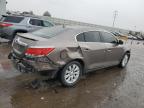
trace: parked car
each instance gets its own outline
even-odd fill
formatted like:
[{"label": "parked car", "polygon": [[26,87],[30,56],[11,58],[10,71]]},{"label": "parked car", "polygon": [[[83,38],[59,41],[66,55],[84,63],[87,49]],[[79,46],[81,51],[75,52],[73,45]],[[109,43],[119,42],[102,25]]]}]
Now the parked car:
[{"label": "parked car", "polygon": [[22,16],[16,15],[18,16],[10,15],[3,15],[3,16],[0,21],[0,37],[7,39],[11,41],[12,41],[17,33],[25,33],[37,30],[43,27],[49,27],[54,26],[54,24],[48,21],[44,20],[41,19],[33,16],[34,17],[28,16]]},{"label": "parked car", "polygon": [[123,41],[119,40],[112,34],[106,31],[92,28],[82,27],[76,27],[68,26],[66,27],[56,26],[54,27],[41,29],[32,33],[20,34],[17,35],[13,42],[13,48],[10,57],[14,63],[17,69],[21,72],[28,72],[30,71],[34,73],[38,73],[42,75],[47,75],[53,78],[57,76],[60,78],[61,83],[65,86],[72,86],[76,84],[80,78],[80,76],[88,72],[95,70],[112,66],[117,65],[123,68],[126,67],[127,64],[130,58],[130,49],[123,44]]},{"label": "parked car", "polygon": [[144,37],[143,39],[142,35],[136,35],[136,38],[139,40],[144,40]]},{"label": "parked car", "polygon": [[134,36],[130,35],[128,35],[128,39],[134,40],[138,40],[138,38]]},{"label": "parked car", "polygon": [[114,35],[119,39],[126,41],[128,40],[128,36],[121,33],[116,32],[112,32],[113,36]]}]

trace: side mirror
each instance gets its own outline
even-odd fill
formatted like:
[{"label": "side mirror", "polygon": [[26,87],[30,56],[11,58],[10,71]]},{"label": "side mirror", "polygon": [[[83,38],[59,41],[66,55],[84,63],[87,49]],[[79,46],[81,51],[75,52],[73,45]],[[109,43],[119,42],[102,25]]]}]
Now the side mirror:
[{"label": "side mirror", "polygon": [[121,40],[119,40],[118,43],[120,45],[124,44],[125,43]]}]

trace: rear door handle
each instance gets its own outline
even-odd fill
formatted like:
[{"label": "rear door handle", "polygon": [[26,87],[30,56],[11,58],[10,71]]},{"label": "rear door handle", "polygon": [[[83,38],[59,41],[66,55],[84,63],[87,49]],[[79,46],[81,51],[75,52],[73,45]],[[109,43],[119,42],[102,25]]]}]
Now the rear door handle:
[{"label": "rear door handle", "polygon": [[84,48],[84,51],[89,51],[91,49],[88,48]]},{"label": "rear door handle", "polygon": [[108,53],[109,52],[113,51],[111,49],[107,49]]}]

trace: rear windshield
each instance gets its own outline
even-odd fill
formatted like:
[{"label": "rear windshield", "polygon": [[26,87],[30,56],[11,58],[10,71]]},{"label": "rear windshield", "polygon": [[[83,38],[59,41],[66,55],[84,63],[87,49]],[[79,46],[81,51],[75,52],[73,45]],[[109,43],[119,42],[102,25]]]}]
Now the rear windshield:
[{"label": "rear windshield", "polygon": [[48,28],[44,28],[37,31],[30,33],[32,34],[39,37],[50,38],[55,37],[55,36],[68,30],[68,29],[61,27],[46,27]]},{"label": "rear windshield", "polygon": [[1,20],[4,22],[10,22],[15,23],[19,23],[25,18],[23,17],[10,16],[3,16]]}]

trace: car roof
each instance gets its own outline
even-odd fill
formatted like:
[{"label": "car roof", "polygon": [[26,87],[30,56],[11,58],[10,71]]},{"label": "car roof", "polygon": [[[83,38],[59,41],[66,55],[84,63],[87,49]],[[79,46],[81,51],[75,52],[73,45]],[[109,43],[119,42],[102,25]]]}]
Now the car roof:
[{"label": "car roof", "polygon": [[67,26],[63,25],[63,28],[65,28],[73,30],[78,32],[82,32],[95,31],[100,31],[109,32],[103,29],[94,27],[82,26],[74,26],[76,25]]},{"label": "car roof", "polygon": [[47,20],[37,16],[31,15],[19,15],[12,14],[8,15],[1,15],[4,17],[10,16],[15,17],[21,17],[34,19],[39,20],[47,21],[52,24],[55,25],[52,21]]},{"label": "car roof", "polygon": [[9,15],[1,15],[5,17],[6,16],[21,17],[32,18],[34,19],[45,20],[41,18],[33,15],[19,15],[11,14]]}]

